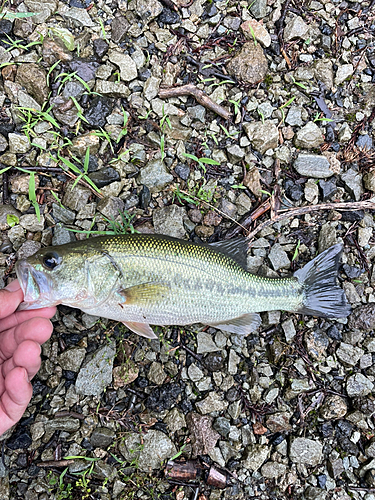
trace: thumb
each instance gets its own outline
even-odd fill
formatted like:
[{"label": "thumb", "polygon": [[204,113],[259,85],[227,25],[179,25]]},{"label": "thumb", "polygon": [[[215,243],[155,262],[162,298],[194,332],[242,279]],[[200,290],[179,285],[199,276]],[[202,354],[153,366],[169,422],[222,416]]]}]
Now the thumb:
[{"label": "thumb", "polygon": [[14,312],[22,301],[23,299],[23,293],[20,287],[18,280],[15,280],[6,287],[0,291],[0,319],[8,316]]}]

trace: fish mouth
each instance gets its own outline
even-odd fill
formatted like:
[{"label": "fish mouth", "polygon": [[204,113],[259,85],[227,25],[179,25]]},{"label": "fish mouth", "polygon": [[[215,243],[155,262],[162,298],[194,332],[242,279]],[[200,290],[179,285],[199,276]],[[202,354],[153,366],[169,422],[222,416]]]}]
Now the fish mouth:
[{"label": "fish mouth", "polygon": [[38,271],[25,260],[24,259],[17,262],[15,268],[16,274],[24,295],[24,301],[19,305],[18,310],[28,310],[37,309],[48,306],[53,305],[52,292],[53,289],[51,281],[47,275],[43,272]]}]

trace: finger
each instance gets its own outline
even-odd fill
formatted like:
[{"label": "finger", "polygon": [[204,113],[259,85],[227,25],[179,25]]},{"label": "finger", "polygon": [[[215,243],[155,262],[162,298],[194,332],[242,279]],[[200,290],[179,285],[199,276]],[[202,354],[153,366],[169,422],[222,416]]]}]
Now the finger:
[{"label": "finger", "polygon": [[16,312],[5,318],[0,320],[0,332],[10,329],[32,318],[37,317],[48,318],[52,318],[56,312],[56,307],[47,307],[49,308],[36,309],[38,310],[22,311]]},{"label": "finger", "polygon": [[23,300],[23,294],[17,279],[11,283],[5,288],[0,291],[0,318],[4,318],[12,314]]},{"label": "finger", "polygon": [[26,340],[31,340],[41,345],[48,340],[52,333],[53,329],[52,323],[47,319],[37,317],[39,318],[33,318],[23,323],[4,332],[0,333],[0,359],[4,361],[11,357],[19,345]]},{"label": "finger", "polygon": [[7,376],[15,367],[22,367],[27,370],[29,381],[33,378],[39,369],[40,368],[41,360],[40,358],[41,348],[39,344],[35,342],[30,340],[26,340],[19,345],[15,351],[12,357],[5,361],[2,366],[2,375],[5,380]]},{"label": "finger", "polygon": [[32,387],[28,379],[26,369],[21,367],[16,367],[7,374],[4,384],[5,390],[0,398],[0,435],[7,430],[21,418],[32,396]]}]

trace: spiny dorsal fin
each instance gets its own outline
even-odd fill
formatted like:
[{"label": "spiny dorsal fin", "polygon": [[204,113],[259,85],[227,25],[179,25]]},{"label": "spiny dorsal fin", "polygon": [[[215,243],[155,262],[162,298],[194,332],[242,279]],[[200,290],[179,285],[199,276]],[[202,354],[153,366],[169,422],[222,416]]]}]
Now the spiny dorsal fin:
[{"label": "spiny dorsal fin", "polygon": [[242,237],[232,239],[208,244],[213,247],[220,252],[230,257],[245,270],[247,270],[247,260],[248,242],[246,238]]},{"label": "spiny dorsal fin", "polygon": [[261,318],[259,314],[253,313],[249,313],[236,318],[218,323],[210,323],[210,325],[218,329],[232,333],[240,335],[247,335],[251,333],[257,329],[261,323]]}]

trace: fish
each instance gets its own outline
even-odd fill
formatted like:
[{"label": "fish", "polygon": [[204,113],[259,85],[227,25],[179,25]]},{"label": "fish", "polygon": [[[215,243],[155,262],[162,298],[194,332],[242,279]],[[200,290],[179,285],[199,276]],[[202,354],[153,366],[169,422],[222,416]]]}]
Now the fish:
[{"label": "fish", "polygon": [[202,244],[157,234],[124,234],[100,236],[62,245],[43,248],[30,257],[18,261],[14,267],[25,297],[19,310],[35,309],[61,304],[77,308],[86,313],[122,322],[132,331],[147,338],[157,338],[150,325],[176,325],[184,326],[200,323],[234,334],[247,335],[257,329],[261,323],[260,312],[278,310],[328,318],[339,318],[349,316],[351,309],[344,292],[337,284],[338,270],[343,247],[337,244],[324,251],[288,278],[268,278],[249,273],[246,269],[248,242],[242,237],[212,244]]}]

